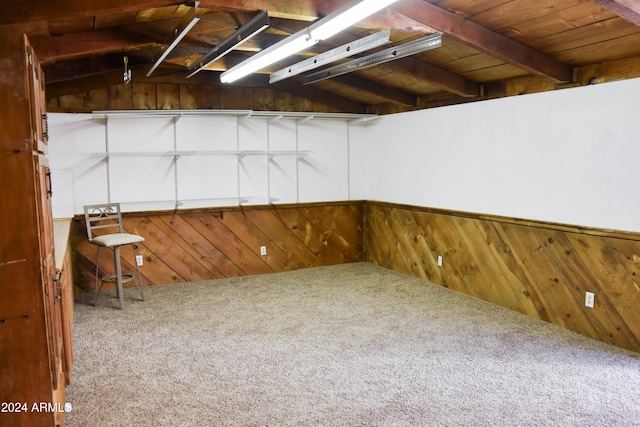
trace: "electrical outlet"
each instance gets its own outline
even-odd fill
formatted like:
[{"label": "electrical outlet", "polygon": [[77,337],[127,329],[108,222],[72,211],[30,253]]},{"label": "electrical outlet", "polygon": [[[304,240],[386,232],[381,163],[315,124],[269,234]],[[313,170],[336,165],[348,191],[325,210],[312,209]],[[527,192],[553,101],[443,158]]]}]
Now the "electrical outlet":
[{"label": "electrical outlet", "polygon": [[594,308],[594,303],[595,297],[594,293],[586,291],[585,302],[585,306],[590,308]]},{"label": "electrical outlet", "polygon": [[442,256],[438,256],[437,261],[438,266],[442,267],[443,263],[443,259]]},{"label": "electrical outlet", "polygon": [[266,256],[267,254],[267,250],[266,246],[261,246],[260,248],[260,252],[261,256]]},{"label": "electrical outlet", "polygon": [[143,266],[143,256],[141,255],[136,255],[136,262],[137,266]]}]

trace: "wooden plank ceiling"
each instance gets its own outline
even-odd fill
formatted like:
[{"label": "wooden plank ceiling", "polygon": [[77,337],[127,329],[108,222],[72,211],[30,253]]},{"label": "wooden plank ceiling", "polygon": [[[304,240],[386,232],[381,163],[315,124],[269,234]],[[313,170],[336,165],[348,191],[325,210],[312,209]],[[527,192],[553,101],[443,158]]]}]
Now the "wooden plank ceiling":
[{"label": "wooden plank ceiling", "polygon": [[[170,41],[192,4],[174,0],[116,0],[93,2],[82,0],[6,0],[0,7],[0,26],[10,26],[29,35],[45,72],[49,99],[123,84],[124,56],[133,72],[133,83],[176,84],[214,88],[230,92],[259,88],[295,95],[328,106],[334,111],[390,113],[609,81],[640,76],[640,6],[638,2],[623,0],[429,0],[401,0],[343,32],[301,53],[230,85],[222,85],[218,79],[221,72],[348,3],[344,0],[200,0],[197,11],[200,20],[149,79],[145,75]],[[386,28],[392,28],[391,44],[377,49],[401,44],[435,32],[443,33],[442,47],[357,72],[305,86],[303,75],[269,85],[268,74],[306,58]],[[261,10],[269,11],[270,27],[194,77],[187,79],[187,68]],[[245,108],[254,109],[248,100]]]}]

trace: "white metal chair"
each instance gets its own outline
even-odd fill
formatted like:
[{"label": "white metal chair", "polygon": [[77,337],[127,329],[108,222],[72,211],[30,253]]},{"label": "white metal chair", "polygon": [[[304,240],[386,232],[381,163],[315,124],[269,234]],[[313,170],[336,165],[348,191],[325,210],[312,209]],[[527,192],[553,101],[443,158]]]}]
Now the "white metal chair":
[{"label": "white metal chair", "polygon": [[[89,241],[98,246],[96,261],[96,277],[94,301],[94,307],[97,303],[98,295],[104,281],[116,283],[116,295],[119,300],[121,310],[124,302],[123,283],[136,280],[133,275],[123,275],[120,254],[120,247],[127,245],[132,245],[134,256],[133,264],[136,268],[137,276],[137,286],[140,293],[141,300],[144,300],[140,273],[136,259],[136,244],[146,240],[141,236],[124,232],[120,207],[119,203],[104,204],[88,205],[84,207],[86,227]],[[103,246],[114,250],[114,267],[115,273],[111,275],[101,276],[99,266],[100,250]],[[100,229],[110,229],[117,232],[96,235],[95,230]]]}]

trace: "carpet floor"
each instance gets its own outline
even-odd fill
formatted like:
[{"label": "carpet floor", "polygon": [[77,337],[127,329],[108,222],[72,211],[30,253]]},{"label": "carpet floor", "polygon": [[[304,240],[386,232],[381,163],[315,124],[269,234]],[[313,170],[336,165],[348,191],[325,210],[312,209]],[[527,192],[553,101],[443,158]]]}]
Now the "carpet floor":
[{"label": "carpet floor", "polygon": [[356,263],[287,272],[145,288],[145,301],[137,300],[136,289],[126,289],[125,310],[117,310],[117,300],[105,293],[94,308],[89,295],[77,295],[74,328],[75,362],[67,399],[74,409],[66,415],[68,427],[103,426],[543,426],[640,426],[640,355],[590,339],[564,329],[430,283],[366,263]]}]

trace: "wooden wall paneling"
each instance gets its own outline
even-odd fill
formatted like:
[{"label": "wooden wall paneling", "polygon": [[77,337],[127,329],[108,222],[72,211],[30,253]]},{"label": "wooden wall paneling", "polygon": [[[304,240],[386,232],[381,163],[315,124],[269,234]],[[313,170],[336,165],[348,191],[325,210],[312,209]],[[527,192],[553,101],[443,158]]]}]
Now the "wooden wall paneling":
[{"label": "wooden wall paneling", "polygon": [[416,245],[416,235],[421,232],[414,220],[409,214],[409,212],[397,210],[387,214],[393,218],[389,221],[385,221],[385,225],[389,228],[389,234],[387,238],[391,243],[392,247],[390,249],[391,252],[398,252],[402,270],[406,274],[426,279],[428,275],[425,268],[426,261]]},{"label": "wooden wall paneling", "polygon": [[443,284],[444,286],[463,293],[476,296],[479,295],[471,288],[469,288],[469,284],[463,275],[456,273],[459,265],[465,262],[459,258],[462,256],[459,250],[459,236],[456,236],[453,225],[444,215],[430,215],[423,218],[428,227],[429,232],[434,234],[434,247],[437,248],[437,255],[443,256],[443,266],[441,267]]},{"label": "wooden wall paneling", "polygon": [[202,109],[221,109],[220,98],[220,91],[218,86],[202,86],[200,87],[202,102]]},{"label": "wooden wall paneling", "polygon": [[334,232],[338,239],[337,249],[343,251],[344,262],[356,262],[363,259],[364,251],[364,242],[363,244],[364,231],[363,202],[356,202],[358,203],[344,205],[340,209],[336,210],[325,207],[322,212],[332,221],[325,221]]},{"label": "wooden wall paneling", "polygon": [[133,108],[133,92],[132,85],[120,84],[122,85],[109,86],[109,104],[107,110],[127,110]]},{"label": "wooden wall paneling", "polygon": [[100,110],[103,106],[108,104],[109,92],[107,88],[101,88],[103,89],[98,89],[86,91],[84,95],[83,105],[85,110],[90,111]]},{"label": "wooden wall paneling", "polygon": [[[222,252],[229,261],[238,268],[238,275],[243,275],[267,273],[272,271],[255,252],[260,248],[251,248],[245,242],[246,236],[236,234],[225,226],[219,215],[209,213],[201,215],[197,215],[197,220],[193,221],[194,228],[209,240],[218,250]],[[223,219],[229,213],[225,212],[222,216]]]},{"label": "wooden wall paneling", "polygon": [[[365,260],[418,277],[425,277],[432,282],[506,307],[555,324],[596,339],[640,352],[640,288],[637,282],[640,269],[640,237],[629,233],[594,230],[561,225],[402,206],[370,202],[366,206]],[[587,308],[584,304],[586,290],[596,294],[595,309]],[[440,253],[445,258],[442,268],[432,266]]]},{"label": "wooden wall paneling", "polygon": [[199,86],[191,85],[179,85],[179,93],[180,109],[188,110],[191,109],[198,109],[202,108],[201,103],[202,105]]},{"label": "wooden wall paneling", "polygon": [[[613,302],[611,296],[615,297],[617,291],[614,284],[610,282],[605,275],[601,275],[602,263],[587,263],[592,258],[593,250],[587,251],[588,255],[582,259],[570,241],[571,233],[554,232],[556,240],[552,243],[559,248],[557,256],[562,265],[567,267],[572,275],[571,280],[568,284],[576,300],[578,306],[584,306],[585,291],[590,291],[600,296],[597,308],[586,312],[590,321],[596,329],[599,336],[608,336],[606,341],[614,343],[623,347],[628,347],[629,343],[625,341],[634,336],[632,329],[620,315],[617,307]],[[597,243],[602,238],[594,236],[585,236],[581,241],[601,252],[597,247]]]},{"label": "wooden wall paneling", "polygon": [[220,100],[221,108],[234,110],[235,109],[248,109],[248,104],[252,104],[253,96],[251,89],[230,87],[222,87],[220,94]]},{"label": "wooden wall paneling", "polygon": [[173,272],[170,278],[166,283],[191,281],[211,277],[212,273],[203,266],[187,251],[180,244],[179,238],[176,242],[176,236],[161,220],[157,214],[147,216],[134,216],[126,218],[126,225],[133,228],[130,232],[143,236],[146,240],[139,247],[144,248],[139,251],[143,257],[148,267],[144,269],[143,274],[147,275],[149,271],[154,271],[157,267],[156,263],[163,263]]},{"label": "wooden wall paneling", "polygon": [[294,232],[299,240],[314,253],[321,265],[331,265],[358,261],[362,259],[362,204],[354,205],[347,204],[342,206],[313,207],[289,208],[276,208],[274,212],[285,226]]},{"label": "wooden wall paneling", "polygon": [[596,335],[603,335],[603,330],[597,323],[593,323],[584,310],[584,291],[596,285],[595,280],[587,267],[582,264],[581,260],[571,256],[571,250],[562,231],[534,228],[530,231],[536,236],[547,257],[548,261],[546,272],[549,278],[545,291],[551,295],[547,298],[548,312],[550,313],[552,322],[570,328],[593,329],[589,332]]},{"label": "wooden wall paneling", "polygon": [[[282,223],[320,260],[331,264],[335,264],[339,262],[335,257],[328,258],[322,253],[326,243],[323,237],[323,231],[319,230],[317,226],[313,225],[300,209],[276,209],[275,214]],[[333,254],[337,255],[337,252]]]},{"label": "wooden wall paneling", "polygon": [[175,84],[157,84],[156,87],[157,105],[156,109],[161,110],[171,110],[180,108],[180,90],[179,85]]},{"label": "wooden wall paneling", "polygon": [[294,105],[294,96],[288,92],[274,91],[274,110],[279,111],[296,111]]},{"label": "wooden wall paneling", "polygon": [[403,222],[414,230],[412,237],[412,243],[415,247],[414,249],[418,256],[418,262],[416,267],[420,273],[417,277],[426,279],[429,278],[436,278],[442,281],[442,270],[438,265],[438,253],[435,242],[426,228],[420,221],[420,216],[416,216],[414,211],[399,211],[407,216]]},{"label": "wooden wall paneling", "polygon": [[66,110],[75,111],[84,111],[84,98],[82,93],[75,94],[62,96],[58,98],[59,108]]},{"label": "wooden wall paneling", "polygon": [[[386,226],[384,212],[385,208],[379,206],[375,206],[367,204],[365,207],[365,223],[364,227],[365,245],[365,260],[381,266],[392,265],[391,257],[392,258],[393,237]],[[369,237],[375,235],[375,239]]]},{"label": "wooden wall paneling", "polygon": [[[520,305],[513,305],[508,307],[546,321],[551,322],[546,309],[548,303],[546,294],[540,284],[549,282],[555,283],[558,279],[545,277],[545,272],[542,266],[546,265],[547,259],[536,237],[531,233],[518,232],[518,227],[509,227],[505,228],[499,223],[481,222],[484,231],[486,247],[496,259],[500,259],[504,266],[503,273],[511,286],[516,287],[521,294]],[[517,232],[512,236],[511,231]],[[552,302],[557,299],[553,298]]]},{"label": "wooden wall paneling", "polygon": [[[299,268],[307,268],[320,265],[314,252],[294,235],[289,228],[279,220],[278,216],[271,210],[262,210],[246,209],[244,212],[248,219],[261,229],[264,234],[268,237],[269,241],[267,245],[267,253],[271,250],[282,250],[290,260]],[[291,239],[292,234],[295,238]]]},{"label": "wooden wall paneling", "polygon": [[[133,91],[133,109],[148,110],[156,109],[157,103],[156,89],[156,85],[149,83],[132,83]],[[94,110],[101,110],[97,106]]]},{"label": "wooden wall paneling", "polygon": [[[637,282],[640,278],[640,254],[636,253],[637,247],[637,242],[628,240],[621,240],[615,245],[609,243],[610,251],[614,259],[609,265],[608,272],[613,279],[613,277],[620,278],[615,282],[618,284],[620,292],[625,296],[631,306],[638,312],[640,305],[640,287]],[[624,280],[629,277],[636,280]],[[609,237],[604,239],[608,241]]]},{"label": "wooden wall paneling", "polygon": [[[616,257],[615,247],[625,247],[625,251],[632,254],[635,248],[630,248],[627,241],[613,241],[613,246],[610,238],[589,235],[586,239],[579,235],[567,233],[566,237],[574,252],[577,259],[581,260],[587,265],[595,280],[592,289],[587,285],[583,290],[593,292],[597,295],[606,294],[606,299],[596,298],[595,305],[597,310],[602,310],[612,322],[615,333],[610,334],[610,338],[620,341],[632,337],[640,337],[640,324],[636,321],[640,310],[640,289],[628,278],[634,276],[624,269],[624,259],[620,260]],[[628,342],[624,347],[632,346],[634,342]],[[577,296],[584,299],[584,294]]]},{"label": "wooden wall paneling", "polygon": [[263,89],[257,88],[253,90],[253,109],[257,110],[266,111],[273,111],[275,107],[274,104],[274,98],[273,89],[269,88]]},{"label": "wooden wall paneling", "polygon": [[[217,216],[209,215],[198,215],[197,229],[202,235],[207,237],[230,261],[239,268],[243,275],[269,273],[273,271],[256,253],[257,248],[251,248],[245,242],[247,236],[234,234]],[[233,215],[232,211],[222,215],[222,216]]]},{"label": "wooden wall paneling", "polygon": [[153,215],[149,217],[157,226],[173,239],[176,246],[171,250],[184,251],[187,253],[206,270],[206,273],[195,279],[189,280],[198,280],[212,278],[220,278],[239,273],[236,268],[229,272],[224,268],[228,263],[224,255],[193,227],[189,219],[194,215],[179,215],[175,213],[173,214]]},{"label": "wooden wall paneling", "polygon": [[[125,228],[146,238],[139,250],[146,260],[141,270],[146,285],[275,272],[347,262],[369,261],[506,307],[618,346],[640,351],[640,288],[637,282],[640,274],[640,238],[623,233],[525,221],[371,202],[345,202],[341,203],[230,207],[217,209],[125,214]],[[74,254],[75,279],[84,290],[93,290],[96,247],[87,242],[83,221],[75,220],[71,235]],[[596,296],[595,309],[584,307],[584,293],[591,290]],[[131,255],[123,254],[125,271],[133,272]],[[110,272],[112,260],[105,255],[100,266]],[[267,245],[267,255],[261,257],[259,247]],[[443,256],[443,267],[437,265],[437,255]]]},{"label": "wooden wall paneling", "polygon": [[314,208],[302,206],[301,211],[308,221],[320,231],[322,236],[322,257],[331,263],[342,263],[357,262],[362,260],[364,251],[363,246],[363,202],[347,203],[338,206],[334,205]]},{"label": "wooden wall paneling", "polygon": [[[125,230],[144,236],[146,241],[138,245],[138,254],[143,255],[145,262],[141,269],[143,285],[150,285],[287,271],[307,267],[363,261],[362,233],[354,230],[362,229],[362,202],[332,204],[247,207],[124,214]],[[74,265],[77,269],[74,276],[78,289],[93,291],[96,247],[87,241],[83,218],[73,221],[71,241],[75,256]],[[123,268],[128,272],[134,271],[132,254],[123,253]],[[112,270],[112,255],[101,256],[100,267],[107,272]],[[260,246],[267,246],[267,256],[260,256]]]},{"label": "wooden wall paneling", "polygon": [[[466,259],[465,265],[460,269],[468,275],[473,291],[478,292],[478,296],[483,299],[494,302],[507,307],[514,307],[522,311],[523,296],[521,291],[521,287],[509,281],[505,276],[503,269],[503,256],[497,256],[492,252],[486,250],[486,238],[479,228],[479,222],[466,218],[455,218],[456,228],[462,241],[466,245],[461,249],[461,253]],[[510,251],[506,251],[505,255],[509,255]]]},{"label": "wooden wall paneling", "polygon": [[253,223],[245,213],[246,209],[239,210],[225,211],[223,214],[222,222],[231,232],[238,236],[242,236],[241,239],[258,257],[260,246],[267,246],[267,255],[261,258],[269,270],[266,272],[287,271],[300,268],[283,250],[273,245],[269,238],[260,227]]},{"label": "wooden wall paneling", "polygon": [[294,96],[294,100],[293,111],[314,111],[314,104],[311,100],[298,96]]}]

